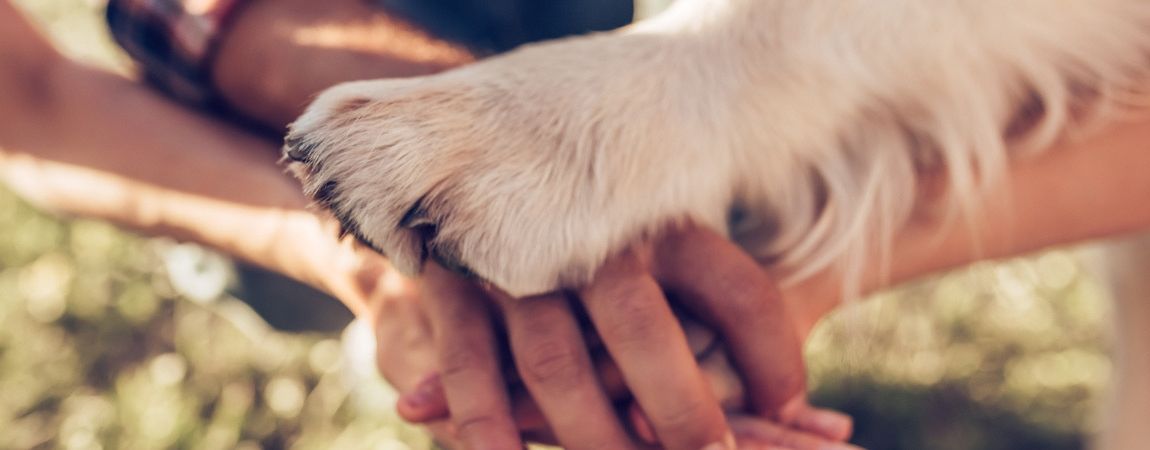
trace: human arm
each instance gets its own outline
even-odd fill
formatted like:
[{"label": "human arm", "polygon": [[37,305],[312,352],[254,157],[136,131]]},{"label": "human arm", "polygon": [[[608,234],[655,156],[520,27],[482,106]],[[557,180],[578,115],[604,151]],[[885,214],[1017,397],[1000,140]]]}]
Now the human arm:
[{"label": "human arm", "polygon": [[[1016,161],[1005,181],[990,191],[984,207],[971,229],[965,222],[947,223],[934,210],[920,209],[895,242],[889,273],[880,272],[876,263],[865,279],[864,292],[873,292],[929,274],[981,260],[1013,257],[1045,248],[1150,229],[1150,161],[1150,119],[1133,117],[1113,122],[1080,139],[1064,142],[1032,159]],[[802,341],[820,319],[841,305],[842,286],[838,274],[827,272],[796,285],[783,288],[782,298]],[[927,180],[919,189],[931,193],[934,180]],[[735,431],[748,432],[752,427],[738,427]],[[783,367],[791,367],[784,361],[775,361]],[[715,269],[704,265],[701,270]]]},{"label": "human arm", "polygon": [[[321,86],[313,84],[317,78],[334,82],[354,78],[407,76],[443,68],[424,65],[395,67],[395,55],[387,53],[396,45],[389,34],[378,30],[390,26],[387,20],[361,20],[357,17],[380,17],[377,10],[348,14],[330,12],[338,7],[326,7],[311,14],[297,15],[302,10],[291,6],[300,2],[287,1],[272,7],[270,3],[256,1],[242,11],[221,44],[220,53],[213,70],[216,75],[216,81],[228,103],[250,115],[280,124],[297,113],[305,98]],[[650,386],[668,388],[669,392],[688,392],[694,395],[664,395],[666,407],[652,409],[653,414],[677,407],[675,399],[693,399],[706,390],[698,380],[687,375],[697,373],[690,359],[679,358],[678,364],[662,366],[650,362],[659,358],[624,357],[619,359],[626,369],[646,369],[650,372],[685,374],[678,384],[668,377],[650,377]],[[552,408],[549,418],[555,421],[564,421],[577,414],[584,418],[599,419],[602,426],[582,426],[578,423],[564,428],[587,434],[600,434],[613,417],[609,408],[599,408],[600,414],[590,414],[588,409],[568,408]],[[469,391],[455,398],[483,398],[491,401],[473,410],[494,411],[507,408],[494,391],[502,389],[500,383],[490,382],[486,387]],[[708,409],[707,421],[700,415],[684,415],[697,431],[704,433],[723,427],[707,425],[722,421],[721,413],[713,401],[704,409],[702,400],[693,400],[699,411]],[[678,356],[684,355],[672,325],[659,328],[666,345],[653,345],[652,348],[676,349]],[[495,372],[493,353],[489,351],[466,361],[485,365],[488,373]],[[450,342],[471,343],[489,340],[489,330],[478,336],[470,336]],[[538,394],[537,400],[554,400],[563,398],[563,389]],[[314,38],[324,31],[333,39],[328,47],[315,45]],[[513,428],[505,414],[498,418],[505,439]],[[365,23],[376,28],[375,34],[379,39],[363,41]],[[342,67],[338,73],[299,74],[299,70],[330,70],[331,67]],[[440,326],[450,330],[485,330],[482,324],[470,326]],[[470,424],[476,421],[468,412],[460,412],[458,419]],[[550,355],[542,351],[532,351],[536,358],[554,362]],[[485,440],[495,439],[483,434],[482,427],[467,427]],[[777,391],[788,392],[798,388],[802,383],[794,383]],[[486,317],[482,311],[471,308],[474,314],[454,316]],[[440,354],[454,355],[460,351],[441,347]],[[469,382],[481,378],[476,376],[452,377]],[[631,382],[640,382],[645,378],[630,370],[633,374]],[[348,7],[352,11],[363,10],[363,2]],[[650,319],[636,316],[639,311],[629,311],[636,321]],[[533,330],[555,330],[555,327],[535,326]],[[348,48],[358,46],[361,51],[345,52]],[[656,303],[666,307],[660,293]],[[515,324],[533,323],[537,320],[523,320]],[[459,306],[474,306],[460,300]],[[536,383],[531,387],[539,389],[544,383]],[[516,318],[536,314],[514,314]],[[798,356],[795,348],[787,354]],[[443,319],[440,315],[432,314],[433,319]],[[258,109],[243,109],[252,104]],[[484,418],[490,424],[497,419]],[[745,297],[750,299],[755,293],[748,293]],[[570,346],[583,345],[581,340]],[[621,302],[599,302],[613,305]],[[327,21],[328,27],[317,26]],[[644,352],[655,356],[659,352]],[[432,300],[444,297],[433,295]],[[316,19],[325,15],[330,19]],[[515,342],[531,341],[523,338]],[[449,365],[458,358],[450,358]],[[522,352],[514,352],[518,358]],[[536,336],[545,339],[554,337]],[[436,308],[441,312],[447,308]]]},{"label": "human arm", "polygon": [[[934,211],[921,207],[894,243],[889,272],[883,273],[875,263],[864,277],[864,293],[878,291],[929,274],[958,267],[975,261],[1014,257],[1046,248],[1142,231],[1150,229],[1150,151],[1150,118],[1134,115],[1114,120],[1080,138],[1065,141],[1034,157],[1017,161],[1011,167],[1007,177],[987,194],[984,208],[973,218],[973,228],[963,222],[947,223]],[[803,337],[823,317],[841,304],[842,285],[836,273],[828,271],[797,284],[783,288],[783,296]],[[921,191],[931,193],[938,180],[927,180],[919,186]]]},{"label": "human arm", "polygon": [[0,62],[0,92],[5,93],[0,104],[0,139],[5,177],[13,187],[44,207],[66,213],[97,217],[149,233],[160,233],[203,242],[259,264],[275,268],[350,300],[357,297],[352,279],[337,280],[319,267],[306,266],[324,259],[299,254],[309,252],[343,255],[334,239],[320,240],[325,222],[308,210],[296,186],[275,164],[275,144],[188,111],[135,82],[115,74],[75,63],[59,55],[19,14],[9,2],[0,3]]},{"label": "human arm", "polygon": [[[1080,140],[1064,143],[1033,159],[1019,161],[1012,167],[1008,181],[993,190],[973,230],[961,222],[948,224],[930,211],[921,210],[900,236],[893,253],[891,271],[885,275],[876,270],[868,274],[865,291],[872,292],[930,273],[955,267],[978,260],[1016,256],[1042,248],[1150,229],[1150,143],[1150,120],[1134,118],[1113,123]],[[841,285],[835,273],[824,273],[803,283],[783,289],[783,299],[803,340],[818,320],[841,304]],[[698,270],[705,272],[716,268],[704,263]],[[791,367],[784,361],[774,358],[777,365]],[[759,344],[765,346],[778,343],[766,341]],[[928,192],[931,186],[923,184],[922,189]]]},{"label": "human arm", "polygon": [[[968,260],[977,256],[969,253],[975,247],[967,232],[959,227],[950,228],[950,237],[942,239],[941,243],[934,242],[933,236],[939,231],[932,229],[931,223],[921,223],[913,226],[920,230],[920,236],[916,238],[913,229],[907,231],[909,235],[903,238],[900,248],[906,248],[905,257],[896,257],[891,278],[885,281],[876,275],[871,279],[874,286],[907,278],[934,268],[938,268]],[[796,287],[792,287],[788,291],[807,291],[802,295],[786,295],[787,301],[796,303],[792,310],[796,310],[805,317],[800,318],[809,323],[814,321],[810,318],[822,316],[817,311],[803,314],[803,309],[823,305],[830,307],[837,304],[838,288],[833,276],[828,275]],[[272,73],[287,73],[298,67],[309,67],[299,63],[302,59],[292,64],[280,64]],[[983,245],[984,256],[995,256],[992,252],[994,245],[990,245],[994,232],[993,227],[989,232],[990,238]],[[1034,233],[1027,231],[1021,234],[1027,239],[1038,239],[1044,236],[1040,228]],[[259,76],[244,75],[235,77],[238,80],[260,80]],[[256,88],[260,86],[242,86],[235,92],[257,92],[245,88]],[[1011,244],[1000,248],[1006,255],[1015,250]],[[266,45],[252,46],[253,52],[269,50]],[[1074,232],[1074,227],[1068,227],[1058,232]],[[245,61],[245,57],[237,57],[237,61]],[[253,64],[248,67],[260,68],[260,65]],[[992,227],[1003,225],[1003,223],[993,223]],[[302,95],[294,94],[299,98],[305,98],[306,94]],[[1051,226],[1048,222],[1037,226]],[[1027,204],[1040,206],[1041,202]],[[1112,196],[1106,198],[1121,198],[1121,196]],[[240,29],[251,29],[245,26]],[[994,217],[988,213],[986,217]],[[238,34],[232,37],[238,39]],[[295,92],[300,92],[307,89],[302,89]],[[224,63],[220,67],[228,66]],[[239,52],[248,55],[254,54]]]},{"label": "human arm", "polygon": [[[0,102],[0,148],[0,170],[7,182],[41,207],[68,214],[100,218],[150,234],[164,234],[205,244],[306,281],[342,298],[355,313],[374,322],[382,330],[418,326],[420,318],[398,312],[411,310],[414,299],[409,286],[388,292],[397,279],[387,277],[386,262],[378,255],[338,239],[334,221],[310,211],[296,184],[274,163],[277,144],[198,114],[120,75],[78,64],[59,55],[6,2],[0,4],[3,69],[0,73],[0,92],[9,93]],[[402,390],[412,386],[401,365],[384,366],[384,372]],[[419,355],[426,351],[403,346],[389,338],[390,355]]]},{"label": "human arm", "polygon": [[228,106],[246,116],[278,132],[297,117],[317,93],[340,82],[381,77],[407,77],[431,74],[474,61],[476,57],[462,45],[436,37],[398,16],[364,0],[335,0],[320,2],[309,0],[245,0],[240,7],[222,40],[210,71],[213,83]]}]

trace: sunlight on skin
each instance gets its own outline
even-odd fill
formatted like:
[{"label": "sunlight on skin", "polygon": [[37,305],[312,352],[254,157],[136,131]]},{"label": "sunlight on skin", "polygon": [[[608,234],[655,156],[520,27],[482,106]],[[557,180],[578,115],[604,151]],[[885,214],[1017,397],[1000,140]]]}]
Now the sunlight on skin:
[{"label": "sunlight on skin", "polygon": [[413,62],[446,65],[470,58],[457,48],[429,39],[426,35],[399,21],[384,17],[380,17],[350,26],[345,23],[321,24],[299,28],[291,32],[291,40],[296,45],[321,49],[333,49],[341,51],[358,51],[381,57]]}]

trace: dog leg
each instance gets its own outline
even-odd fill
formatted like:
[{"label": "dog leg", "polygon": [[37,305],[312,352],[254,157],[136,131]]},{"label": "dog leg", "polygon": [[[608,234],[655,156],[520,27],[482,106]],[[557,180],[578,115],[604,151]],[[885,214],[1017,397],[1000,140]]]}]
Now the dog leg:
[{"label": "dog leg", "polygon": [[979,189],[1004,175],[1010,147],[1027,138],[1036,148],[1049,144],[1093,106],[1104,103],[1147,71],[1150,48],[1150,1],[1134,0],[1032,0],[837,0],[682,0],[660,16],[622,31],[531,46],[457,70],[427,78],[349,83],[326,91],[293,126],[287,154],[310,194],[341,217],[349,231],[388,255],[401,269],[414,273],[428,257],[471,272],[518,296],[583,284],[606,257],[630,243],[678,222],[692,221],[726,233],[733,216],[732,235],[758,257],[783,262],[793,280],[840,263],[850,286],[876,249],[885,249],[914,207],[917,180],[923,171],[946,172],[950,194],[968,212],[977,206]]},{"label": "dog leg", "polygon": [[736,164],[727,143],[712,140],[729,106],[724,97],[705,92],[712,71],[694,66],[706,61],[695,39],[648,24],[618,32],[531,46],[462,69],[427,78],[349,83],[326,91],[293,126],[287,154],[310,195],[342,218],[348,231],[389,256],[403,271],[416,272],[426,257],[472,273],[517,296],[581,285],[615,250],[684,219],[722,231],[734,190],[731,165]]}]

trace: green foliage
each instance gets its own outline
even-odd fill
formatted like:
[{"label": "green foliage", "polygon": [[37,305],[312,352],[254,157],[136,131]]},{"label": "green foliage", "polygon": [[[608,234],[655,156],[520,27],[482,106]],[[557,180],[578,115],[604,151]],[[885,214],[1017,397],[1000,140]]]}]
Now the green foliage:
[{"label": "green foliage", "polygon": [[1111,367],[1104,333],[1107,311],[1104,292],[1085,271],[1075,254],[1055,252],[1030,258],[976,266],[881,295],[840,312],[816,331],[807,348],[817,403],[843,409],[858,420],[855,441],[874,449],[1080,449],[1095,425],[1096,408],[1110,378]]},{"label": "green foliage", "polygon": [[[363,380],[362,386],[349,384],[338,336],[287,334],[273,331],[239,301],[225,297],[203,304],[180,298],[169,285],[156,249],[166,244],[130,236],[97,221],[60,221],[34,211],[6,192],[0,192],[0,388],[0,448],[122,448],[145,449],[178,448],[213,449],[250,448],[430,448],[427,437],[403,424],[391,412],[393,397],[378,394],[380,380]],[[355,400],[374,400],[374,406]]]}]

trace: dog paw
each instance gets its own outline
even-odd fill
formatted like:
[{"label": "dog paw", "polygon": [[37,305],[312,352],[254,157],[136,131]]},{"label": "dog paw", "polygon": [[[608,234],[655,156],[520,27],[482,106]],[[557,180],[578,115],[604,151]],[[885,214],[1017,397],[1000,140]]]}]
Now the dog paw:
[{"label": "dog paw", "polygon": [[473,275],[519,297],[584,284],[604,260],[627,245],[677,221],[687,220],[722,230],[732,198],[730,159],[708,152],[708,136],[694,120],[696,101],[677,94],[672,77],[652,79],[653,68],[640,66],[670,49],[659,37],[605,35],[530,47],[468,67],[432,77],[347,83],[324,92],[292,127],[284,149],[292,171],[303,181],[306,193],[341,219],[345,231],[388,256],[403,271],[415,274],[428,258]]}]

